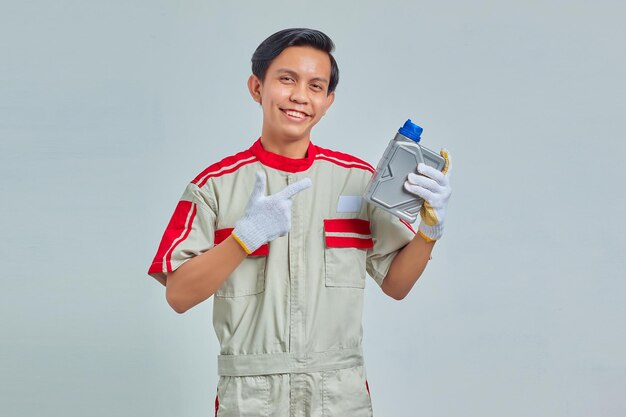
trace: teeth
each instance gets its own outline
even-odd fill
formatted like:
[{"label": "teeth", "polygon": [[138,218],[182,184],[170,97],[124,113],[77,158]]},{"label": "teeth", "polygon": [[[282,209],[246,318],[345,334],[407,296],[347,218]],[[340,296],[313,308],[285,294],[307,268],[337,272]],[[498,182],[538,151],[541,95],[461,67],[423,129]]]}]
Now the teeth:
[{"label": "teeth", "polygon": [[303,113],[295,111],[289,110],[285,110],[285,113],[291,116],[299,118],[304,118],[306,115]]}]

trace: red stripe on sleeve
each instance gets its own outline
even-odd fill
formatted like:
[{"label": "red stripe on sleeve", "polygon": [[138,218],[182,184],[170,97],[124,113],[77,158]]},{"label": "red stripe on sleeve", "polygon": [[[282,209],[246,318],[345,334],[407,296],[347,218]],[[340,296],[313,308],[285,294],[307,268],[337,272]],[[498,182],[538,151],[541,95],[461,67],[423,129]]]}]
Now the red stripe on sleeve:
[{"label": "red stripe on sleeve", "polygon": [[[235,229],[231,228],[225,228],[223,229],[219,229],[215,231],[215,235],[214,244],[216,245],[222,242],[231,235],[231,232]],[[260,256],[269,256],[269,245],[266,243],[261,246],[255,251],[248,255],[253,257]]]},{"label": "red stripe on sleeve", "polygon": [[324,230],[327,232],[351,233],[366,234],[371,234],[370,227],[370,223],[368,220],[360,219],[324,219]]},{"label": "red stripe on sleeve", "polygon": [[191,213],[187,217],[185,225],[183,231],[182,235],[178,239],[173,241],[171,246],[169,250],[165,253],[167,272],[172,272],[173,270],[171,263],[171,257],[174,250],[180,243],[186,239],[192,230],[192,226],[197,210],[196,204],[189,202],[191,205]]},{"label": "red stripe on sleeve", "polygon": [[415,234],[416,232],[411,225],[411,224],[407,222],[407,221],[403,219],[399,219],[401,223],[402,223],[406,226]]},{"label": "red stripe on sleeve", "polygon": [[178,203],[163,235],[158,249],[156,255],[148,272],[153,273],[163,272],[163,263],[166,263],[166,272],[171,272],[171,255],[176,246],[188,236],[196,213],[196,205],[190,201],[181,200]]}]

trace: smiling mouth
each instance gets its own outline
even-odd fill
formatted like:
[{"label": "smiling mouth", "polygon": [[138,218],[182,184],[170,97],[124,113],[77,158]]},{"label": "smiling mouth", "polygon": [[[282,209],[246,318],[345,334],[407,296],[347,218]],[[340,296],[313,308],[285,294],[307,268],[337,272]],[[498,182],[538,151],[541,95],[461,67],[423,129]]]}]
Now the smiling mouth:
[{"label": "smiling mouth", "polygon": [[308,114],[301,112],[293,110],[289,110],[281,109],[281,111],[291,117],[299,119],[303,119],[309,116]]}]

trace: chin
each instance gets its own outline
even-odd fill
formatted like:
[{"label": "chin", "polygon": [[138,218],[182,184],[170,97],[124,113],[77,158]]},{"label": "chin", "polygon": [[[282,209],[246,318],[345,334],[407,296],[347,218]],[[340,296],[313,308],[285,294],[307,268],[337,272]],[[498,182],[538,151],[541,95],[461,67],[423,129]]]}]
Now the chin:
[{"label": "chin", "polygon": [[310,131],[304,131],[292,132],[288,130],[284,131],[283,132],[283,137],[291,142],[295,142],[301,140],[303,140],[309,137]]}]

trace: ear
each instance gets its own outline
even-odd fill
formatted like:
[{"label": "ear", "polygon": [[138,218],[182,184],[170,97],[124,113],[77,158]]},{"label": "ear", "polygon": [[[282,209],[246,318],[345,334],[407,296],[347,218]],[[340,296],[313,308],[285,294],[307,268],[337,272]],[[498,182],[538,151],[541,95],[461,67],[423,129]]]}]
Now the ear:
[{"label": "ear", "polygon": [[252,74],[248,79],[248,89],[254,101],[258,102],[260,105],[261,101],[262,84],[261,82],[256,75]]},{"label": "ear", "polygon": [[333,91],[327,96],[326,101],[326,105],[323,115],[325,115],[327,110],[330,108],[334,101],[335,97],[335,92]]}]

